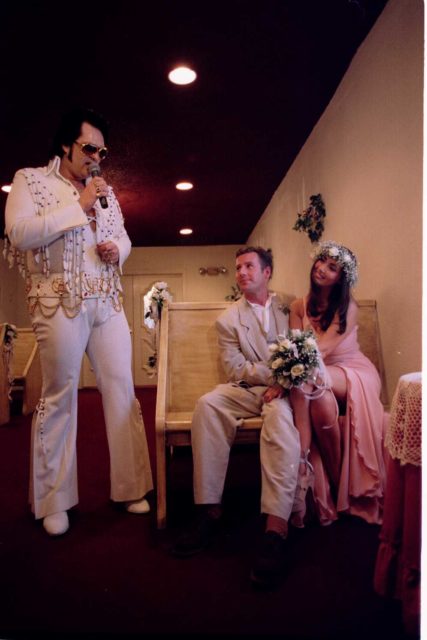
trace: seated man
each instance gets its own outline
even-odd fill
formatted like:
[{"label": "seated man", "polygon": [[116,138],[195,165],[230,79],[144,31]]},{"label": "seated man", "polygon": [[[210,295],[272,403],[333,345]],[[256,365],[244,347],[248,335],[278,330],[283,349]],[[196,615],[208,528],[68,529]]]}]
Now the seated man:
[{"label": "seated man", "polygon": [[260,445],[262,480],[261,511],[267,515],[265,534],[251,574],[255,583],[270,583],[278,577],[284,568],[288,522],[294,499],[300,455],[299,436],[293,422],[292,412],[288,400],[283,398],[283,388],[272,384],[272,376],[267,364],[270,355],[269,346],[279,334],[288,331],[288,316],[274,293],[269,292],[268,284],[272,275],[273,263],[271,251],[258,247],[244,247],[236,253],[236,280],[243,296],[218,318],[216,325],[222,363],[229,381],[201,397],[195,407],[192,424],[192,441],[194,472],[194,497],[199,513],[191,528],[181,536],[173,548],[174,555],[182,557],[192,555],[205,548],[218,530],[222,511],[221,504],[230,451],[237,430],[243,419],[259,415],[263,417]]}]

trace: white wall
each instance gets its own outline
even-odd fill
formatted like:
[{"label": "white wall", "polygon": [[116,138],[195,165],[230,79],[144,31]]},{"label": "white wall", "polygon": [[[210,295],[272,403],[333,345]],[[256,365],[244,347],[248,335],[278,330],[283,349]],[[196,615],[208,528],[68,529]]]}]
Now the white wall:
[{"label": "white wall", "polygon": [[[27,327],[31,326],[26,304],[25,285],[23,278],[20,276],[16,267],[9,269],[8,263],[4,259],[0,253],[0,323],[8,322],[20,327]],[[0,242],[0,249],[3,250],[3,242]]]},{"label": "white wall", "polygon": [[308,206],[310,194],[322,193],[327,213],[323,240],[334,239],[355,250],[360,262],[360,280],[355,292],[355,298],[373,298],[377,301],[389,396],[393,393],[398,377],[404,373],[421,370],[422,185],[423,101],[423,3],[419,0],[390,0],[369,35],[356,54],[336,93],[251,234],[249,242],[272,247],[276,262],[273,286],[302,295],[307,292],[311,245],[307,235],[291,230],[298,213]]},{"label": "white wall", "polygon": [[[223,301],[227,295],[232,293],[231,287],[235,282],[235,254],[240,245],[220,245],[216,246],[164,247],[134,247],[124,266],[124,275],[141,274],[182,273],[184,286],[183,295],[184,301]],[[199,274],[199,267],[223,267],[227,267],[228,273],[210,276]]]}]

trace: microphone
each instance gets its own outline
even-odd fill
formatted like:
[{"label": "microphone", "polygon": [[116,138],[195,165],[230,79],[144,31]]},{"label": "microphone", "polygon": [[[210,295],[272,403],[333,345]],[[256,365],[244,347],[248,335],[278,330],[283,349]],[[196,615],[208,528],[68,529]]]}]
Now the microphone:
[{"label": "microphone", "polygon": [[[101,175],[101,171],[99,166],[98,164],[94,162],[89,167],[89,171],[92,178],[97,177]],[[107,199],[105,196],[99,196],[99,201],[101,205],[102,208],[104,209],[108,208],[108,204]]]}]

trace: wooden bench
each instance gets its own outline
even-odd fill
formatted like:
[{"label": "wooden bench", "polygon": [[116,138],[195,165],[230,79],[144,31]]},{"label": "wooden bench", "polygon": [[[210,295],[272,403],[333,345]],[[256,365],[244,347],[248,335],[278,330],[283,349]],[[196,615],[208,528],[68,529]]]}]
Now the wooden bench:
[{"label": "wooden bench", "polygon": [[[220,362],[215,325],[216,318],[233,303],[227,302],[216,303],[169,303],[164,306],[161,319],[158,370],[158,379],[155,426],[156,432],[157,492],[157,527],[163,529],[166,525],[166,493],[167,489],[166,472],[166,451],[168,447],[191,445],[190,435],[192,414],[196,402],[201,395],[213,389],[216,385],[227,381]],[[381,354],[376,306],[375,301],[369,300],[358,301],[359,307],[359,341],[362,350],[378,368],[383,384],[383,403],[387,403],[384,379],[384,371]],[[258,442],[262,422],[261,416],[244,420],[237,433],[235,443]]]},{"label": "wooden bench", "polygon": [[[18,394],[22,394],[22,414],[27,415],[34,411],[40,398],[41,392],[41,372],[40,361],[37,343],[32,328],[17,328],[17,337],[14,342],[11,363],[11,370],[13,378],[11,389],[12,396]],[[9,406],[9,397],[7,397],[7,385],[3,394],[3,384],[2,387],[2,393],[1,406],[5,405],[5,395]],[[1,373],[2,381],[7,380],[7,372],[5,372],[5,364],[3,360]],[[8,406],[4,408],[4,414],[5,422],[9,421],[10,410]],[[4,344],[2,340],[0,344]]]},{"label": "wooden bench", "polygon": [[0,352],[1,350],[0,359],[0,425],[8,423],[10,419],[9,383],[8,376],[8,371],[7,354],[3,347],[5,338],[6,328],[6,324],[2,324],[0,327]]}]

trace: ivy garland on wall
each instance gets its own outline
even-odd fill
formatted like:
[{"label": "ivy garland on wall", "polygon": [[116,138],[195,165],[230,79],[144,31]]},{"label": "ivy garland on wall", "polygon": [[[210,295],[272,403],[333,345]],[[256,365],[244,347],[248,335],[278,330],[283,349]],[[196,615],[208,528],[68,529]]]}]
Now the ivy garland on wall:
[{"label": "ivy garland on wall", "polygon": [[311,242],[314,243],[320,239],[324,230],[324,219],[326,216],[326,212],[323,200],[320,194],[310,196],[310,206],[301,213],[297,213],[297,219],[293,227],[293,230],[306,232],[309,237]]}]

